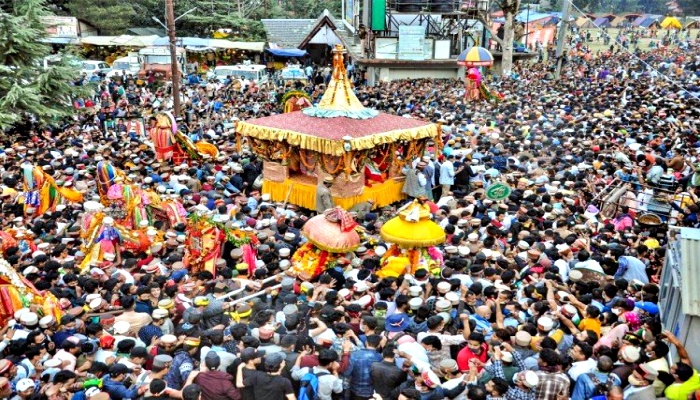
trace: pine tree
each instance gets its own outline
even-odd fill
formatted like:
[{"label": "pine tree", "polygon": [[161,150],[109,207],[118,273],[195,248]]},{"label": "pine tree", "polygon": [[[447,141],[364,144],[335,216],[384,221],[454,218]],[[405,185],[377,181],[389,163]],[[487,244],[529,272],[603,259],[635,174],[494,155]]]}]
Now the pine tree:
[{"label": "pine tree", "polygon": [[72,82],[80,72],[70,65],[67,57],[61,57],[61,63],[44,69],[43,59],[50,54],[50,47],[40,41],[46,37],[45,28],[41,21],[42,16],[49,15],[43,0],[6,0],[0,10],[0,130],[7,130],[25,121],[34,121],[41,124],[52,124],[73,113],[72,98],[81,92],[81,88],[74,86]]}]

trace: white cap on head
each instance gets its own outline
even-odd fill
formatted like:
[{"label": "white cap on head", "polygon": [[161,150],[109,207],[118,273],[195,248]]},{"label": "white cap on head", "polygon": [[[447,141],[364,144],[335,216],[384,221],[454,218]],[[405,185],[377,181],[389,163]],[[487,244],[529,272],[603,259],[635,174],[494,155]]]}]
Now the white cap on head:
[{"label": "white cap on head", "polygon": [[501,352],[501,358],[503,362],[511,363],[514,359],[512,353],[506,351],[502,351],[504,352]]},{"label": "white cap on head", "polygon": [[360,282],[356,282],[353,286],[354,291],[356,292],[360,292],[361,293],[367,291],[368,287],[368,285],[363,281],[358,281]]},{"label": "white cap on head", "polygon": [[38,316],[36,313],[32,312],[26,312],[21,315],[20,319],[20,323],[25,326],[33,326],[38,324],[39,320]]},{"label": "white cap on head", "polygon": [[554,326],[554,322],[550,317],[544,316],[537,319],[537,325],[541,327],[544,331],[550,331]]},{"label": "white cap on head", "polygon": [[423,303],[423,302],[422,298],[418,297],[414,297],[409,300],[409,306],[411,310],[417,310]]},{"label": "white cap on head", "polygon": [[127,333],[131,328],[131,324],[127,321],[116,321],[113,326],[113,330],[115,335],[123,335]]}]

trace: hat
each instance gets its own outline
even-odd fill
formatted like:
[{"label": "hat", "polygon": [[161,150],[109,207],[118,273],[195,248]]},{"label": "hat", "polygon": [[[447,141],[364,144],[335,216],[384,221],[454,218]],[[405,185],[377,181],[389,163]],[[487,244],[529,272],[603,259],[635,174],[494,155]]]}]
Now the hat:
[{"label": "hat", "polygon": [[113,331],[115,335],[123,335],[127,333],[131,328],[131,324],[127,321],[118,321],[114,323],[113,327]]},{"label": "hat", "polygon": [[216,369],[220,366],[221,360],[218,354],[214,351],[210,351],[206,354],[205,359],[205,364],[208,369],[213,370],[211,369]]},{"label": "hat", "polygon": [[196,347],[200,345],[201,341],[202,340],[198,337],[186,337],[184,343],[189,346]]},{"label": "hat", "polygon": [[444,359],[440,361],[439,366],[441,370],[444,370],[452,372],[457,371],[458,367],[458,365],[456,361],[452,359]]},{"label": "hat", "polygon": [[526,331],[518,331],[515,336],[515,341],[516,345],[523,347],[530,346],[532,338],[532,336]]},{"label": "hat", "polygon": [[537,325],[543,327],[541,328],[545,331],[550,331],[554,326],[554,321],[549,317],[544,316],[537,319]]},{"label": "hat", "polygon": [[163,299],[158,302],[158,308],[166,310],[170,309],[174,307],[174,303],[173,300],[169,299]]},{"label": "hat", "polygon": [[94,386],[85,390],[84,394],[85,396],[85,398],[89,399],[101,393],[102,393],[99,387],[94,387]]},{"label": "hat", "polygon": [[22,273],[25,277],[26,276],[33,273],[35,274],[39,273],[39,269],[35,266],[31,266],[26,268],[22,271]]},{"label": "hat", "polygon": [[501,354],[501,358],[503,362],[511,363],[514,359],[512,353],[505,351],[504,350]]},{"label": "hat", "polygon": [[438,292],[443,293],[444,293],[448,292],[451,288],[451,286],[449,282],[442,281],[437,284],[437,288]]},{"label": "hat", "polygon": [[109,372],[110,376],[114,377],[118,375],[123,374],[131,373],[133,371],[124,364],[118,363],[113,365],[109,368]]},{"label": "hat", "polygon": [[275,333],[275,329],[271,326],[270,327],[269,323],[258,328],[258,335],[259,339],[265,340],[269,340],[273,337]]},{"label": "hat", "polygon": [[409,289],[409,295],[412,297],[419,297],[422,291],[422,287],[420,286],[414,285],[416,286],[410,286]]},{"label": "hat", "polygon": [[177,342],[177,338],[175,335],[169,334],[167,334],[160,337],[160,339],[161,343],[168,344],[174,344]]},{"label": "hat", "polygon": [[410,320],[406,314],[400,313],[398,314],[394,314],[386,318],[385,325],[385,330],[389,332],[400,332],[406,330],[410,325]]},{"label": "hat", "polygon": [[16,311],[15,310],[14,316],[13,314],[15,320],[18,321],[20,320],[22,315],[25,313],[30,312],[30,309],[28,308],[22,308]]},{"label": "hat", "polygon": [[534,371],[529,370],[523,371],[516,373],[513,377],[513,381],[516,383],[521,383],[525,386],[529,388],[533,388],[538,385],[539,381],[538,375]]},{"label": "hat", "polygon": [[438,312],[442,312],[451,310],[452,304],[452,303],[444,299],[441,299],[435,302],[435,310]]},{"label": "hat", "polygon": [[557,291],[557,295],[563,303],[564,302],[568,302],[570,294],[568,292],[559,290],[561,291]]},{"label": "hat", "polygon": [[1,359],[0,362],[0,374],[2,374],[11,369],[14,364],[10,361],[6,359]]},{"label": "hat", "polygon": [[[172,363],[173,359],[172,357],[166,354],[160,354],[156,356],[155,356],[153,360],[153,366],[156,367],[165,367],[167,364]],[[162,337],[161,340],[162,342]]]},{"label": "hat", "polygon": [[650,382],[651,382],[655,381],[658,377],[658,371],[648,364],[644,363],[645,364],[641,364],[634,370],[638,373],[646,380]]},{"label": "hat", "polygon": [[363,281],[359,281],[361,282],[356,282],[353,286],[354,290],[361,293],[367,291],[368,287],[368,285]]},{"label": "hat", "polygon": [[569,280],[573,282],[575,282],[580,281],[583,277],[582,271],[574,269],[570,271],[569,276]]},{"label": "hat", "polygon": [[39,327],[43,329],[47,329],[48,328],[56,323],[56,319],[52,316],[45,316],[39,320]]},{"label": "hat", "polygon": [[17,392],[22,392],[31,388],[35,387],[34,381],[32,379],[24,378],[19,380],[16,384],[16,388]]},{"label": "hat", "polygon": [[251,347],[249,347],[242,350],[240,357],[243,362],[247,362],[254,359],[264,357],[265,353]]},{"label": "hat", "polygon": [[622,349],[621,356],[622,359],[630,363],[634,363],[638,361],[640,357],[641,353],[639,348],[631,345],[627,345]]},{"label": "hat", "polygon": [[209,300],[207,297],[203,296],[196,296],[194,300],[194,305],[197,306],[201,306],[205,307],[209,305]]},{"label": "hat", "polygon": [[62,361],[57,359],[52,359],[54,358],[50,359],[49,359],[43,362],[43,366],[48,369],[49,368],[58,368],[62,365]]},{"label": "hat", "polygon": [[530,247],[529,243],[523,240],[520,240],[517,245],[519,249],[524,250],[528,250]]},{"label": "hat", "polygon": [[284,355],[280,352],[276,352],[269,355],[265,356],[265,367],[268,369],[275,369],[279,368],[279,367],[285,359]]},{"label": "hat", "polygon": [[37,314],[33,312],[26,312],[21,315],[20,319],[20,323],[25,326],[33,326],[38,324],[39,320]]},{"label": "hat", "polygon": [[325,176],[327,177],[324,177],[323,182],[326,183],[333,183],[334,181],[333,177],[329,176]]},{"label": "hat", "polygon": [[411,310],[418,310],[423,303],[423,302],[422,298],[418,297],[413,297],[415,298],[410,299],[408,304]]},{"label": "hat", "polygon": [[449,292],[445,294],[445,300],[449,301],[453,306],[459,304],[460,298],[458,294],[454,292]]},{"label": "hat", "polygon": [[286,271],[291,265],[290,261],[288,260],[282,260],[279,262],[279,266],[282,271]]},{"label": "hat", "polygon": [[564,313],[570,317],[578,315],[577,314],[577,308],[570,304],[566,304],[562,307],[562,311],[564,311]]},{"label": "hat", "polygon": [[440,381],[436,374],[432,371],[431,370],[427,370],[422,373],[421,372],[421,377],[423,380],[424,384],[430,388],[434,388],[440,386]]},{"label": "hat", "polygon": [[167,318],[169,314],[167,310],[159,308],[152,310],[152,318],[155,319],[162,319]]}]

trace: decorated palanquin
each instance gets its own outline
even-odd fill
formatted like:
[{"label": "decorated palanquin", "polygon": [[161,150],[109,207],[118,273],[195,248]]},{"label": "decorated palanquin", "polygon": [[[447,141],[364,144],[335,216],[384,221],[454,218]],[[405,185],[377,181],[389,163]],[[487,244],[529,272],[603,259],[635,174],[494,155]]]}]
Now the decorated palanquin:
[{"label": "decorated palanquin", "polygon": [[173,115],[167,112],[156,115],[156,124],[151,129],[149,133],[154,145],[157,161],[171,161],[177,165],[188,162],[190,159],[213,158],[218,155],[218,149],[213,144],[203,141],[195,143],[186,135],[178,130],[177,123]]},{"label": "decorated palanquin", "polygon": [[358,225],[348,213],[338,206],[308,220],[304,225],[302,233],[309,241],[298,248],[292,258],[292,266],[291,271],[301,279],[307,281],[313,280],[327,269],[335,267],[339,258],[343,257],[348,253],[358,248],[361,242],[359,234],[355,229]]},{"label": "decorated palanquin", "polygon": [[191,274],[204,270],[208,271],[217,276],[215,267],[217,259],[221,257],[224,244],[226,240],[242,250],[242,259],[249,267],[250,275],[254,272],[257,257],[252,244],[258,244],[258,239],[253,233],[229,226],[206,215],[202,215],[195,212],[190,215],[187,220],[187,238],[185,244],[185,255],[183,260],[188,267]]},{"label": "decorated palanquin", "polygon": [[39,216],[48,211],[53,212],[57,205],[71,203],[82,203],[84,195],[76,190],[57,184],[53,177],[45,172],[41,167],[30,164],[22,164],[23,186],[25,194],[24,203],[24,211],[27,216]]},{"label": "decorated palanquin", "polygon": [[446,238],[445,232],[438,224],[431,220],[431,214],[427,199],[422,197],[406,205],[398,211],[398,215],[385,223],[382,227],[380,233],[383,240],[392,244],[380,261],[380,269],[376,275],[382,278],[387,277],[397,277],[406,273],[415,274],[416,269],[425,268],[431,273],[437,272],[438,277],[443,261],[442,254],[434,247],[444,242]]},{"label": "decorated palanquin", "polygon": [[57,321],[61,319],[62,313],[56,298],[51,292],[45,291],[39,291],[10,265],[5,259],[0,257],[0,320],[4,326],[8,320],[13,318],[14,313],[23,308],[30,308],[37,313],[40,317],[49,316],[53,316]]},{"label": "decorated palanquin", "polygon": [[306,208],[315,209],[316,185],[330,175],[335,179],[331,189],[335,204],[347,210],[356,204],[371,199],[380,207],[400,200],[406,197],[402,194],[403,176],[399,173],[405,162],[421,156],[429,142],[439,135],[440,126],[428,122],[381,113],[375,110],[365,108],[355,95],[344,65],[344,48],[338,44],[334,50],[332,78],[318,106],[308,107],[302,110],[240,122],[236,126],[237,133],[247,138],[248,147],[263,159],[263,193],[268,193],[274,201],[286,201]]},{"label": "decorated palanquin", "polygon": [[96,186],[101,201],[87,201],[83,204],[84,212],[81,222],[81,237],[83,241],[83,250],[86,255],[80,269],[85,270],[92,266],[103,266],[107,263],[114,262],[118,253],[124,249],[133,252],[146,251],[153,244],[162,240],[162,233],[153,228],[153,223],[161,219],[165,228],[184,222],[187,214],[185,209],[178,201],[160,196],[151,189],[142,189],[139,185],[133,184],[123,171],[102,160],[96,167]]}]

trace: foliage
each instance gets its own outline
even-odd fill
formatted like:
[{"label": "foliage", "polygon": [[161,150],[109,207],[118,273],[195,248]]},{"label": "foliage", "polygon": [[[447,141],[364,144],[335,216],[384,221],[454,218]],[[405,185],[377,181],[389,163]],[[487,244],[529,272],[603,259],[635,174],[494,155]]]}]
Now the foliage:
[{"label": "foliage", "polygon": [[[235,33],[228,39],[236,41],[260,41],[265,39],[265,32],[259,19],[274,18],[292,18],[315,19],[327,8],[334,16],[340,16],[340,2],[336,0],[243,0],[239,1],[235,0],[178,0],[173,3],[176,18],[196,6],[196,10],[177,21],[176,29],[179,36],[190,36],[211,37],[213,31],[224,28],[230,29]],[[72,15],[96,27],[102,35],[124,35],[129,27],[160,27],[151,17],[164,21],[164,0],[142,0],[130,2],[122,0],[48,0],[57,11],[67,15]]]},{"label": "foliage", "polygon": [[80,19],[88,21],[100,31],[103,35],[118,35],[125,33],[126,29],[131,28],[131,19],[136,13],[136,11],[130,2],[126,2],[122,0],[101,0],[96,2],[95,0],[70,0],[66,6],[71,15]]},{"label": "foliage", "polygon": [[7,2],[0,11],[0,129],[6,130],[30,120],[43,124],[57,123],[61,118],[74,114],[72,99],[81,92],[79,87],[73,86],[72,81],[79,75],[79,70],[69,64],[69,57],[63,56],[58,64],[44,69],[43,63],[44,57],[50,55],[50,47],[41,41],[46,35],[44,26],[41,21],[41,17],[50,15],[43,0],[16,0]]}]

